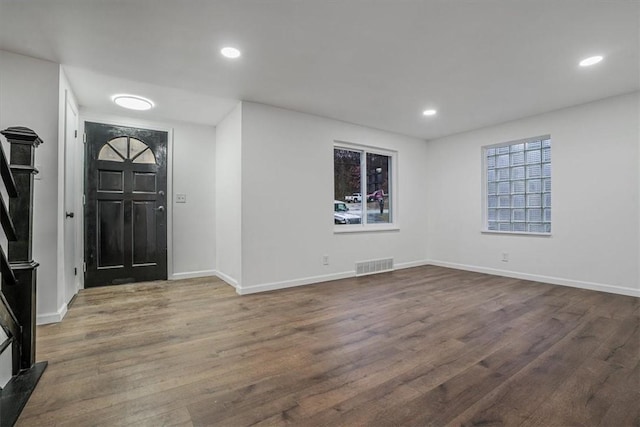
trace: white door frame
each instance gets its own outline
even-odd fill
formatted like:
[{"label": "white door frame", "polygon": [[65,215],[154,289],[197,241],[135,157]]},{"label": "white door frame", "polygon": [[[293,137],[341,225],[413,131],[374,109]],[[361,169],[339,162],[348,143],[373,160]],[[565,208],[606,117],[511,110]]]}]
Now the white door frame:
[{"label": "white door frame", "polygon": [[[64,169],[63,173],[64,181],[62,198],[63,210],[63,227],[62,231],[63,247],[63,263],[62,268],[63,272],[62,276],[64,280],[64,303],[67,305],[79,289],[80,285],[79,277],[81,272],[81,264],[80,257],[78,253],[78,237],[76,223],[78,219],[78,195],[77,186],[78,164],[77,160],[78,142],[78,124],[79,116],[78,107],[69,93],[69,90],[65,90],[64,119],[64,148],[63,152],[64,160]],[[76,269],[76,274],[72,277],[73,285],[70,290],[68,280],[66,268],[69,260],[67,258],[71,252],[73,259],[73,264]],[[66,232],[66,228],[72,224],[75,238],[70,248],[67,247]],[[75,170],[72,176],[73,182],[67,182],[69,177],[67,172],[69,171],[68,160],[72,163]],[[66,219],[67,208],[74,213],[74,219]],[[70,124],[69,117],[70,110],[75,116],[74,123]],[[70,206],[67,206],[67,199],[70,198]],[[70,224],[69,225],[69,221],[74,221]]]}]

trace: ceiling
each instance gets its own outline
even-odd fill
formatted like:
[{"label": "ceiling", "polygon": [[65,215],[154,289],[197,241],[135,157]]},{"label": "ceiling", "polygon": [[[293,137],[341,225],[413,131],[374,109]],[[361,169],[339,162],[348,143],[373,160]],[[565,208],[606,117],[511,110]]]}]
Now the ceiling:
[{"label": "ceiling", "polygon": [[[97,111],[124,112],[109,101],[113,93],[130,92],[153,99],[158,107],[141,115],[153,119],[181,120],[214,125],[240,100],[258,102],[427,139],[461,132],[640,89],[640,2],[629,0],[357,0],[178,0],[0,0],[0,49],[63,63],[81,106]],[[227,44],[240,48],[243,56],[235,60],[224,59],[218,51]],[[605,56],[604,62],[589,68],[578,67],[578,60],[597,54]],[[421,112],[429,107],[439,110],[436,116],[424,117]]]}]

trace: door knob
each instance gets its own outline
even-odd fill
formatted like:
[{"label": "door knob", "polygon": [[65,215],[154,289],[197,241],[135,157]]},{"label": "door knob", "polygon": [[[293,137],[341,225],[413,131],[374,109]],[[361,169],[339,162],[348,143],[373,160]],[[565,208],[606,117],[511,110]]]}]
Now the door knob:
[{"label": "door knob", "polygon": [[153,210],[163,212],[164,210],[164,206],[160,206],[156,208]]},{"label": "door knob", "polygon": [[165,194],[164,191],[161,190],[157,193],[161,196],[163,196]]},{"label": "door knob", "polygon": [[74,218],[74,213],[72,212],[66,212],[65,215],[68,218]]}]

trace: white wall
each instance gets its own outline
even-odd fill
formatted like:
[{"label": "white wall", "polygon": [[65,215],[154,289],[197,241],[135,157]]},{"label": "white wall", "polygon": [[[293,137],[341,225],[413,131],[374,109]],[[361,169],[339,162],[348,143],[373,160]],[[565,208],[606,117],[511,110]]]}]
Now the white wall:
[{"label": "white wall", "polygon": [[[427,150],[426,141],[260,104],[244,102],[242,112],[242,280],[239,292],[246,293],[345,277],[354,275],[356,261],[393,257],[397,267],[422,264],[426,257],[426,236],[425,213],[427,205],[425,192],[426,170],[424,166]],[[337,140],[397,151],[397,168],[398,190],[395,213],[398,218],[399,230],[395,231],[334,234],[333,216],[333,144]],[[329,256],[329,265],[322,265],[322,258],[325,254]]]},{"label": "white wall", "polygon": [[[80,130],[84,132],[84,122],[89,121],[169,131],[168,180],[167,201],[172,201],[168,206],[168,221],[169,279],[180,279],[192,277],[210,276],[215,274],[215,197],[213,193],[215,182],[215,173],[211,165],[214,161],[216,136],[214,127],[180,122],[144,120],[112,115],[80,108]],[[187,194],[187,203],[175,203],[175,193]]]},{"label": "white wall", "polygon": [[10,126],[25,126],[34,130],[44,142],[35,152],[36,166],[40,172],[35,179],[34,192],[33,259],[40,263],[37,273],[37,309],[39,320],[41,316],[57,316],[62,308],[61,297],[58,293],[58,253],[57,249],[58,233],[57,225],[58,217],[58,138],[59,66],[55,63],[6,52],[0,50],[0,128],[4,129]]},{"label": "white wall", "polygon": [[[11,378],[12,376],[12,364],[13,342],[0,354],[0,388],[4,388]],[[2,328],[0,328],[0,343],[2,343],[6,340],[7,336]]]},{"label": "white wall", "polygon": [[216,126],[215,181],[215,190],[211,190],[215,194],[217,211],[216,220],[216,237],[215,241],[217,248],[216,266],[218,275],[224,280],[230,284],[237,287],[241,281],[242,265],[241,243],[242,199],[242,179],[241,171],[243,111],[243,105],[239,104]]},{"label": "white wall", "polygon": [[[173,233],[173,279],[214,275],[216,254],[215,235],[216,214],[214,189],[216,184],[216,178],[214,169],[216,137],[214,127],[191,124],[173,124]],[[186,203],[176,203],[175,194],[183,194],[187,196]]]},{"label": "white wall", "polygon": [[[639,273],[639,148],[639,93],[637,92],[479,130],[430,141],[425,159],[428,206],[426,213],[428,220],[428,255],[430,262],[442,265],[625,294],[640,296]],[[548,134],[552,136],[552,237],[481,234],[482,211],[481,180],[481,146]],[[509,263],[501,262],[502,252],[509,252]]]}]

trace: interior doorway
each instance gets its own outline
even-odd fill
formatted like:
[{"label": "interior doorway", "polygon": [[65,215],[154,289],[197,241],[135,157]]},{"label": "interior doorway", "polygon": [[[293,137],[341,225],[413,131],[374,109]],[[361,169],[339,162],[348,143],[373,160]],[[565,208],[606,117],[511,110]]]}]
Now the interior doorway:
[{"label": "interior doorway", "polygon": [[76,163],[78,124],[78,112],[69,96],[68,91],[65,91],[65,119],[64,154],[64,204],[65,216],[63,225],[64,239],[64,273],[65,293],[64,295],[65,303],[69,303],[73,297],[77,292],[79,286],[77,258],[77,235],[76,224],[78,219],[76,215],[77,198],[76,179]]},{"label": "interior doorway", "polygon": [[85,287],[163,279],[167,279],[167,152],[168,132],[92,122],[85,122],[86,145],[85,152],[85,185],[84,228],[86,269],[84,279]]}]

